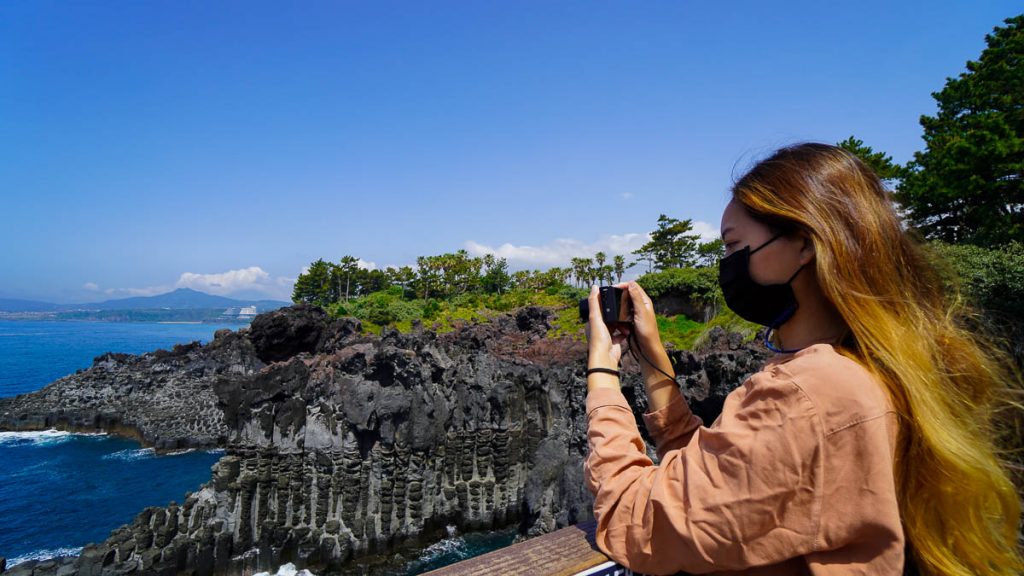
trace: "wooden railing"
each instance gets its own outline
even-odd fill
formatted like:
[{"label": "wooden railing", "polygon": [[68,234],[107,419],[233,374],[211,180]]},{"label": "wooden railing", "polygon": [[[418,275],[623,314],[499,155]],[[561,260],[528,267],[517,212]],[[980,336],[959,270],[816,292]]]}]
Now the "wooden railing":
[{"label": "wooden railing", "polygon": [[632,573],[609,560],[596,546],[594,534],[596,525],[594,521],[588,521],[518,543],[427,573],[430,576],[476,576],[480,575],[509,576],[527,575],[534,576],[623,576]]}]

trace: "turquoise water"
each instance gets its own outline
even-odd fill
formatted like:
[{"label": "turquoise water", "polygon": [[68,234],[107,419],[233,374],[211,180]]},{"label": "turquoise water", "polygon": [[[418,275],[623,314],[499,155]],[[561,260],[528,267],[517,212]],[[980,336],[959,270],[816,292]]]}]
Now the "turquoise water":
[{"label": "turquoise water", "polygon": [[[219,452],[196,451],[160,457],[132,441],[104,435],[81,435],[53,431],[25,433],[0,432],[0,555],[8,558],[8,566],[30,559],[77,553],[85,543],[103,541],[113,529],[130,522],[145,506],[166,506],[172,501],[183,502],[185,495],[210,479],[210,467],[219,459]],[[216,330],[225,327],[237,329],[240,325],[28,321],[0,321],[0,398],[38,390],[55,379],[91,365],[93,358],[107,351],[140,353],[197,340],[208,343]]]}]

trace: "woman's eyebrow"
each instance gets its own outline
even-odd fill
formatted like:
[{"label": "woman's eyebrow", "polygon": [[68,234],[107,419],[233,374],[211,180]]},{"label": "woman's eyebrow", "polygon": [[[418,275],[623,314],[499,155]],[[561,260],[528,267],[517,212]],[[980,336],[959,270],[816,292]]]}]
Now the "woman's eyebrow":
[{"label": "woman's eyebrow", "polygon": [[730,232],[734,230],[734,226],[730,226],[725,228],[721,231],[721,235],[720,238],[724,241],[726,235],[730,233]]}]

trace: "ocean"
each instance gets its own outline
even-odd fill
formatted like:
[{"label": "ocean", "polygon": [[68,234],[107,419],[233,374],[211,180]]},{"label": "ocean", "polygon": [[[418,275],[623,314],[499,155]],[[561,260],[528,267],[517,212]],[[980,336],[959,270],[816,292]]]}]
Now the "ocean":
[{"label": "ocean", "polygon": [[[6,557],[8,567],[24,561],[78,553],[86,543],[102,541],[115,529],[131,521],[144,507],[182,503],[187,492],[193,491],[211,478],[210,467],[220,458],[221,451],[191,451],[159,456],[133,441],[101,434],[74,434],[52,430],[36,432],[0,432],[0,556]],[[196,340],[208,343],[219,328],[237,329],[241,325],[33,321],[0,321],[0,398],[38,390],[58,378],[90,366],[94,357],[109,351],[137,354]],[[452,526],[448,537],[424,549],[420,556],[395,573],[417,574],[511,544],[515,530],[473,534],[457,534]]]},{"label": "ocean", "polygon": [[[217,451],[191,451],[160,457],[133,441],[106,435],[44,431],[40,432],[0,432],[0,555],[7,558],[8,567],[27,560],[77,553],[86,543],[102,541],[115,529],[131,521],[145,506],[167,506],[171,501],[182,502],[186,493],[194,490],[211,478],[210,467],[221,457]],[[58,378],[90,366],[94,357],[109,351],[137,354],[195,340],[208,342],[219,328],[238,329],[237,325],[33,321],[0,321],[0,398],[35,391]]]}]

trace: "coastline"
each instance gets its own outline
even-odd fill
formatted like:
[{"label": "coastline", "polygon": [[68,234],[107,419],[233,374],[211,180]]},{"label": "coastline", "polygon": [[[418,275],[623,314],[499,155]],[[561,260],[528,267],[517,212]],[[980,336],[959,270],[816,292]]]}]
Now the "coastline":
[{"label": "coastline", "polygon": [[201,324],[204,322],[198,321],[157,321],[156,324]]},{"label": "coastline", "polygon": [[[10,465],[0,476],[0,498],[5,524],[4,534],[0,535],[0,556],[7,556],[7,570],[16,575],[21,564],[36,562],[45,566],[51,560],[59,564],[76,561],[88,543],[104,541],[114,529],[132,522],[146,507],[163,507],[186,496],[209,481],[209,469],[223,454],[222,450],[185,450],[159,455],[151,448],[143,448],[138,442],[111,434],[70,432],[49,429],[44,431],[0,432],[0,452]],[[50,527],[39,526],[42,517],[53,523]]]},{"label": "coastline", "polygon": [[[586,347],[574,339],[549,336],[553,311],[531,306],[444,334],[431,332],[365,334],[355,318],[331,319],[317,307],[298,305],[258,316],[247,331],[218,331],[209,343],[194,342],[138,355],[108,353],[95,357],[91,366],[30,395],[0,400],[0,426],[22,429],[104,430],[167,451],[215,443],[226,451],[205,475],[207,483],[178,503],[145,509],[102,541],[40,573],[36,565],[27,565],[18,573],[55,576],[58,570],[89,573],[108,565],[151,573],[173,569],[180,563],[222,572],[291,563],[317,572],[367,568],[367,573],[388,574],[387,560],[406,549],[419,560],[425,552],[445,551],[459,543],[457,535],[508,530],[524,538],[544,534],[570,523],[589,519],[590,497],[579,478],[584,446],[577,435],[585,420],[579,364]],[[694,409],[714,407],[759,358],[757,349],[738,350],[718,327],[702,357],[686,357],[693,365]],[[706,356],[724,385],[713,389],[700,369]],[[432,550],[438,536],[448,541]],[[635,390],[636,377],[625,384]]]},{"label": "coastline", "polygon": [[93,310],[31,312],[8,312],[0,311],[0,321],[47,321],[70,322],[105,322],[128,323],[217,324],[248,325],[254,318],[249,316],[224,315],[224,309],[173,309]]}]

